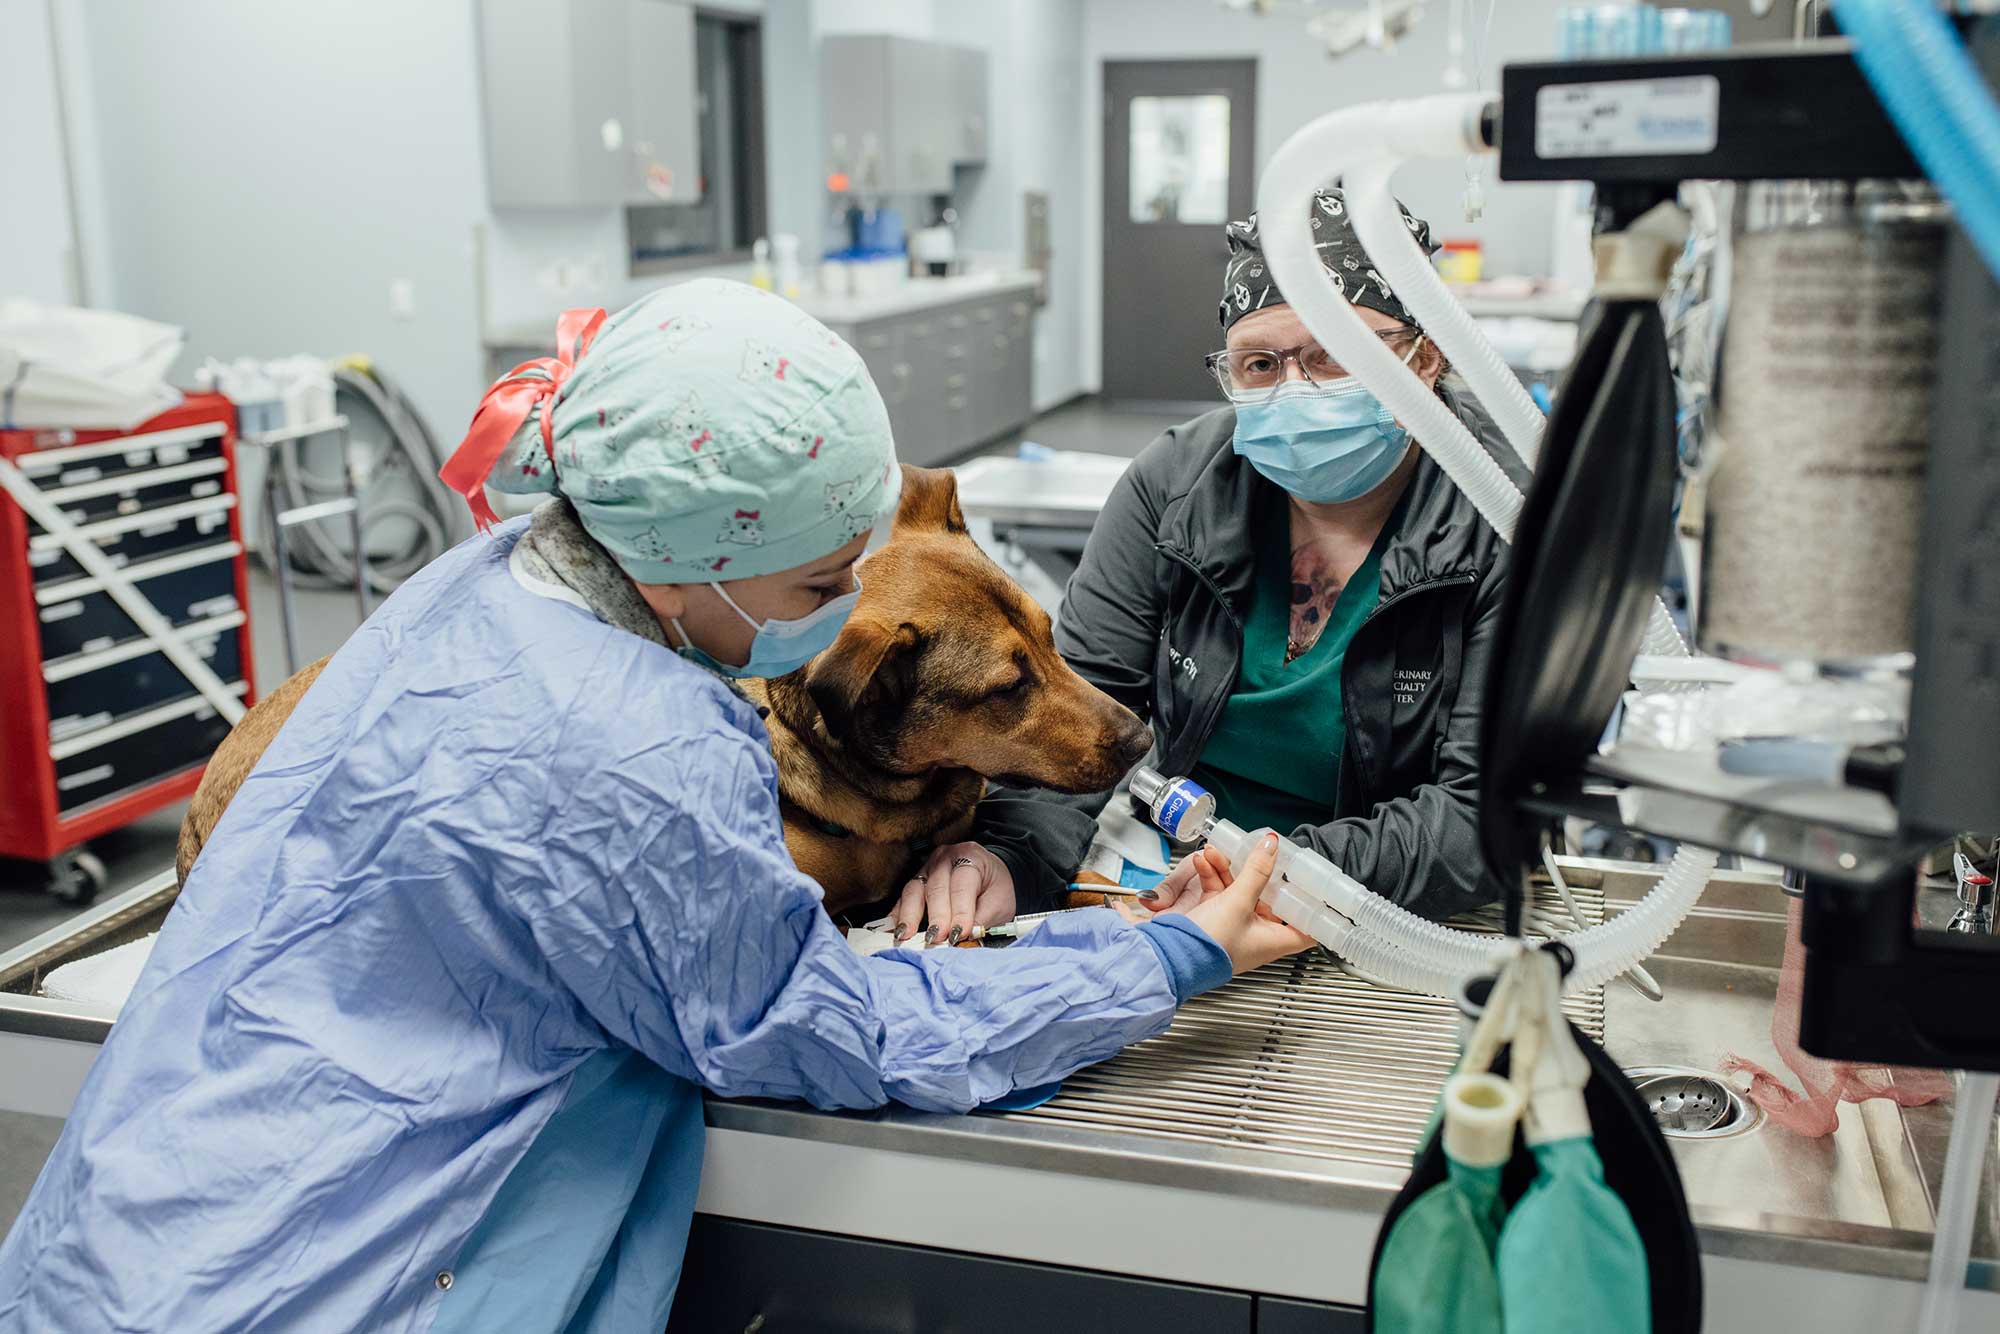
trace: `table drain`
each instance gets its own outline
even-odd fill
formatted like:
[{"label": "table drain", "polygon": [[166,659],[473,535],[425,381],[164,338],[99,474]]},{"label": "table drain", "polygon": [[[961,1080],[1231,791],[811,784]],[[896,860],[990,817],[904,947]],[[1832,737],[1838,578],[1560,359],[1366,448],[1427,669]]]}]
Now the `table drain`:
[{"label": "table drain", "polygon": [[1708,1072],[1688,1068],[1666,1067],[1640,1067],[1625,1071],[1664,1135],[1673,1138],[1717,1138],[1750,1129],[1762,1116],[1733,1086]]}]

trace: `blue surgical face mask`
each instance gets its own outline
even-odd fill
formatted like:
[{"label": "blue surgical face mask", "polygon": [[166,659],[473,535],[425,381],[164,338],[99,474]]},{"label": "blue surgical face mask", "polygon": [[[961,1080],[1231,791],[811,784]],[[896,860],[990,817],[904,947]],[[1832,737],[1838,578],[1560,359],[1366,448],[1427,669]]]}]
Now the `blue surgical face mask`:
[{"label": "blue surgical face mask", "polygon": [[1285,383],[1268,399],[1237,403],[1233,449],[1261,474],[1300,500],[1322,503],[1352,502],[1385,483],[1405,456],[1409,434],[1395,423],[1393,413],[1357,380],[1351,377],[1325,388],[1302,381]]},{"label": "blue surgical face mask", "polygon": [[833,644],[858,602],[862,586],[857,576],[854,589],[831,600],[804,617],[793,619],[768,618],[760,624],[742,610],[720,583],[711,585],[728,606],[756,631],[748,661],[741,666],[726,665],[693,644],[677,619],[670,622],[683,642],[679,654],[721,675],[742,679],[770,679],[785,676],[803,666]]}]

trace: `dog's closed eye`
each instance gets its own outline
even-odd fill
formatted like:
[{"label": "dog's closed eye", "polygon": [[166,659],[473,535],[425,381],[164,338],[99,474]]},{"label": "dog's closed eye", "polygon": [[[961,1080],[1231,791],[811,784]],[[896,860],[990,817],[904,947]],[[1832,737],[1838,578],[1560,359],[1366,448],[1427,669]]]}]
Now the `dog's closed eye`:
[{"label": "dog's closed eye", "polygon": [[989,693],[989,698],[1002,701],[1012,700],[1023,694],[1032,683],[1032,678],[1024,673],[1010,684],[999,687]]},{"label": "dog's closed eye", "polygon": [[1015,674],[1012,679],[988,690],[986,699],[1003,702],[1019,699],[1035,681],[1024,655],[1016,653],[1014,660]]}]

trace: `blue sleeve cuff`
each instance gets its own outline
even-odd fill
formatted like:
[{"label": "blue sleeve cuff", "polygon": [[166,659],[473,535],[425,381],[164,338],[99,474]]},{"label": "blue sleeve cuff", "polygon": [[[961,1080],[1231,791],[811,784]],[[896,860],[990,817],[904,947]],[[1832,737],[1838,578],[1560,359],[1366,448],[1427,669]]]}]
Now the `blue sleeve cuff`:
[{"label": "blue sleeve cuff", "polygon": [[1159,956],[1167,974],[1177,1003],[1183,1003],[1230,980],[1233,970],[1229,956],[1200,926],[1183,914],[1168,914],[1140,924],[1138,929]]}]

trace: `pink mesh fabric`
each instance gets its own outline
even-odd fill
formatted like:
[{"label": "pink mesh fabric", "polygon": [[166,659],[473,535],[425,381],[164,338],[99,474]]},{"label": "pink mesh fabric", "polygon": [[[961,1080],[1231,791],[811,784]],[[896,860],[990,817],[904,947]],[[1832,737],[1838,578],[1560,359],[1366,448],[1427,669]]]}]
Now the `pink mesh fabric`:
[{"label": "pink mesh fabric", "polygon": [[1821,1059],[1804,1052],[1798,1044],[1804,952],[1800,939],[1801,908],[1798,899],[1789,900],[1786,941],[1772,1023],[1772,1040],[1782,1060],[1803,1085],[1804,1093],[1795,1090],[1766,1068],[1733,1053],[1721,1063],[1723,1072],[1750,1074],[1751,1083],[1745,1094],[1777,1125],[1807,1137],[1822,1137],[1836,1130],[1838,1104],[1885,1096],[1905,1107],[1933,1102],[1951,1090],[1950,1075],[1944,1072],[1899,1067],[1865,1066]]}]

